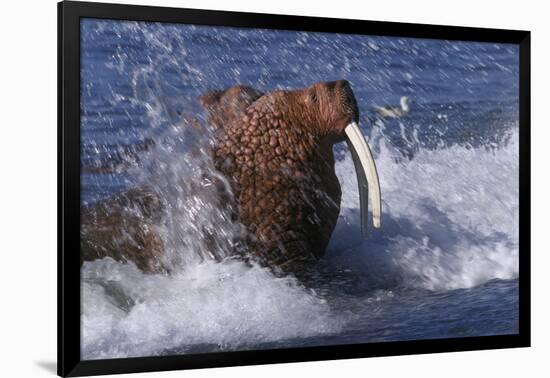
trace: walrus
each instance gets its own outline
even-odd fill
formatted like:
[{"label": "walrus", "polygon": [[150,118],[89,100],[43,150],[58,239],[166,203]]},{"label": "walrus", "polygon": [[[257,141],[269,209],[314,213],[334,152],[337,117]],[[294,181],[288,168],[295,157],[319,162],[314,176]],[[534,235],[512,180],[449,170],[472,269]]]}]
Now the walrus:
[{"label": "walrus", "polygon": [[110,257],[117,261],[132,261],[138,268],[147,273],[159,273],[165,271],[162,265],[163,245],[162,239],[157,231],[156,226],[164,214],[164,204],[152,191],[145,188],[133,188],[126,191],[101,200],[91,205],[81,206],[80,213],[80,250],[81,262]]},{"label": "walrus", "polygon": [[132,167],[137,166],[140,162],[140,157],[142,153],[149,151],[154,147],[155,144],[152,138],[146,138],[144,141],[126,146],[117,146],[115,152],[111,153],[107,156],[101,156],[98,158],[89,159],[81,162],[80,172],[86,174],[109,174],[126,171]]},{"label": "walrus", "polygon": [[357,104],[349,82],[341,81],[318,83],[301,90],[272,92],[258,98],[239,114],[235,114],[235,109],[244,108],[234,104],[231,108],[230,116],[220,122],[220,115],[228,112],[223,100],[229,93],[242,93],[243,87],[233,87],[221,93],[217,93],[218,102],[210,97],[204,103],[216,116],[216,121],[221,128],[217,135],[213,154],[215,167],[229,178],[237,206],[237,217],[246,227],[250,233],[247,243],[250,249],[264,264],[294,273],[312,265],[323,256],[337,221],[340,209],[341,189],[335,170],[335,161],[332,148],[334,144],[347,140],[356,162],[363,208],[362,222],[366,225],[367,176],[370,180],[373,197],[374,225],[378,228],[380,221],[379,186],[376,170],[368,147],[357,126],[359,115]]},{"label": "walrus", "polygon": [[[365,233],[368,219],[367,200],[370,194],[373,211],[373,226],[380,227],[380,192],[376,168],[367,144],[357,125],[359,113],[355,97],[348,81],[341,80],[333,82],[321,82],[301,90],[279,90],[265,94],[250,87],[239,85],[223,90],[208,91],[198,99],[206,110],[208,123],[214,130],[213,165],[229,182],[233,193],[232,200],[233,218],[244,225],[247,231],[243,241],[251,258],[280,272],[298,275],[300,271],[312,266],[323,256],[337,221],[340,209],[341,189],[335,170],[335,161],[332,149],[335,143],[346,141],[352,153],[358,179],[361,208],[362,229]],[[119,259],[135,260],[137,250],[142,252],[136,264],[144,271],[155,272],[161,269],[158,262],[162,244],[147,220],[140,217],[148,233],[135,225],[133,241],[138,240],[139,248],[133,247],[132,253],[123,253]],[[138,208],[142,197],[134,195]],[[95,254],[88,252],[83,256],[84,260]],[[105,254],[105,247],[97,255]],[[153,258],[156,262],[147,262]]]}]

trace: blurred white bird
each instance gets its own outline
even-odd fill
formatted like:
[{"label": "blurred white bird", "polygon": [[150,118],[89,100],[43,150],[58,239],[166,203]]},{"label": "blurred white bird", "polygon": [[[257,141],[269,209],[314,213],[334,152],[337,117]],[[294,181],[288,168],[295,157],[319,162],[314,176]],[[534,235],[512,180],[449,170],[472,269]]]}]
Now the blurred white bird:
[{"label": "blurred white bird", "polygon": [[399,118],[405,116],[410,110],[409,106],[412,100],[406,96],[400,97],[400,107],[392,106],[374,106],[374,108],[378,114],[380,116],[384,118]]}]

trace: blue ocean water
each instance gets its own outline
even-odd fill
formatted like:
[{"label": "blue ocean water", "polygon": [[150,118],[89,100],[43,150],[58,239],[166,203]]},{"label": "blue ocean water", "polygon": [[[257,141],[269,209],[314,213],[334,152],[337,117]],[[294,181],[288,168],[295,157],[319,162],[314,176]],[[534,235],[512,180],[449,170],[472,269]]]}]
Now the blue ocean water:
[{"label": "blue ocean water", "polygon": [[[86,359],[298,346],[504,334],[518,333],[518,49],[516,45],[267,30],[83,19],[81,25],[81,165],[100,165],[133,149],[140,158],[113,173],[82,173],[82,203],[88,203],[133,186],[147,185],[164,194],[170,209],[169,219],[159,226],[175,268],[171,276],[145,275],[131,265],[107,259],[85,263],[82,270],[82,357]],[[291,277],[276,277],[263,268],[248,266],[229,257],[220,264],[209,260],[197,236],[197,225],[214,230],[222,240],[230,238],[235,229],[209,203],[208,190],[197,191],[190,181],[200,181],[201,173],[210,168],[207,150],[209,137],[181,128],[183,117],[204,118],[197,97],[206,91],[244,83],[264,92],[305,87],[317,82],[345,79],[351,83],[361,113],[359,124],[373,148],[380,176],[383,201],[382,229],[370,231],[368,239],[361,238],[357,189],[352,161],[345,145],[336,145],[337,171],[344,194],[339,222],[312,284],[305,286]],[[397,104],[403,95],[412,99],[410,114],[400,119],[380,119],[374,110],[375,105]],[[139,149],[151,140],[155,142],[153,149]]]}]

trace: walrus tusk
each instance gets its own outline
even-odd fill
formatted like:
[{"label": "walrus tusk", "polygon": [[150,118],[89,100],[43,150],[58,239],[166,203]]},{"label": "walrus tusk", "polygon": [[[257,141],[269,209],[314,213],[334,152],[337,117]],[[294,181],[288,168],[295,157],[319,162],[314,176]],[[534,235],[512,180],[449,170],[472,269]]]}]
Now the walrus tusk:
[{"label": "walrus tusk", "polygon": [[351,122],[345,129],[346,141],[351,152],[356,170],[360,199],[361,227],[363,236],[366,237],[368,218],[368,199],[370,195],[373,217],[373,226],[380,229],[381,215],[381,193],[377,170],[372,154],[368,145],[356,122]]}]

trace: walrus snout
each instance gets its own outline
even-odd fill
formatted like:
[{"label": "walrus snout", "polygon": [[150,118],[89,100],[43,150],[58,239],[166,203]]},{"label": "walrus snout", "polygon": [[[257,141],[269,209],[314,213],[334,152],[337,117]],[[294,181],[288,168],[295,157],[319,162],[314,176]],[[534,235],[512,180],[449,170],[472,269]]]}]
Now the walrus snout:
[{"label": "walrus snout", "polygon": [[348,124],[351,122],[359,122],[359,112],[356,99],[351,86],[348,81],[344,80],[340,80],[335,83],[336,90],[339,94],[341,99],[341,105],[343,109],[344,114],[349,117],[346,124]]},{"label": "walrus snout", "polygon": [[[370,196],[373,213],[373,224],[376,229],[380,227],[381,202],[380,187],[376,166],[366,139],[358,125],[359,113],[356,99],[350,84],[345,79],[340,81],[316,83],[311,87],[318,99],[315,103],[318,107],[317,110],[320,116],[319,130],[324,142],[329,146],[345,140],[352,154],[358,179],[358,187],[360,195],[362,232],[365,236],[368,216],[368,200]],[[314,104],[310,101],[310,106]]]},{"label": "walrus snout", "polygon": [[349,82],[345,80],[340,80],[329,82],[321,82],[314,84],[306,90],[306,104],[320,115],[318,128],[321,136],[329,137],[332,143],[337,143],[343,141],[345,137],[344,129],[349,124],[353,122],[358,122],[359,116],[359,112],[355,96]]}]

